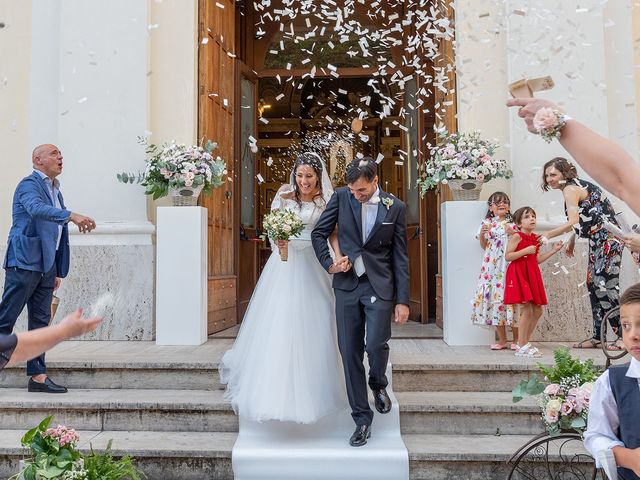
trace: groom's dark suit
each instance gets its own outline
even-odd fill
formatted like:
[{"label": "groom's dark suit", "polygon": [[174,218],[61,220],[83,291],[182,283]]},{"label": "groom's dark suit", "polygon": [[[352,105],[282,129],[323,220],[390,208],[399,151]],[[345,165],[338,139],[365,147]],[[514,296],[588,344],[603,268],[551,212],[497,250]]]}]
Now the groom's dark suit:
[{"label": "groom's dark suit", "polygon": [[385,388],[389,384],[385,374],[389,353],[388,341],[391,335],[391,321],[395,303],[409,305],[409,275],[406,230],[406,208],[403,202],[381,190],[376,219],[367,238],[363,242],[363,227],[362,204],[356,200],[348,188],[340,188],[335,191],[312,233],[312,240],[315,253],[323,267],[328,271],[333,262],[329,252],[327,240],[337,225],[340,250],[354,263],[360,255],[367,272],[359,278],[353,267],[347,272],[334,274],[333,285],[336,297],[336,314],[338,341],[343,363],[348,395],[354,421],[358,425],[371,425],[373,413],[369,406],[363,359],[365,347],[370,365],[369,386],[373,389]]}]

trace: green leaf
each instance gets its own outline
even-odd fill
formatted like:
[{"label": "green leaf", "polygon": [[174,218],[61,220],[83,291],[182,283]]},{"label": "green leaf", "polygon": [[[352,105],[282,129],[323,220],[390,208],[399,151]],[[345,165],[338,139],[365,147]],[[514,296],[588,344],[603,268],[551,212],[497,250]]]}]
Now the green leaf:
[{"label": "green leaf", "polygon": [[512,402],[516,403],[522,400],[526,396],[537,395],[543,392],[545,388],[545,385],[539,381],[537,374],[533,374],[532,378],[529,380],[524,380],[520,381],[512,391]]},{"label": "green leaf", "polygon": [[575,429],[584,429],[587,425],[584,419],[580,416],[573,418],[571,422],[571,427]]},{"label": "green leaf", "polygon": [[44,432],[48,429],[51,422],[53,418],[52,414],[41,421],[38,426],[26,432],[21,441],[22,441],[23,446],[28,446],[33,440],[37,433]]}]

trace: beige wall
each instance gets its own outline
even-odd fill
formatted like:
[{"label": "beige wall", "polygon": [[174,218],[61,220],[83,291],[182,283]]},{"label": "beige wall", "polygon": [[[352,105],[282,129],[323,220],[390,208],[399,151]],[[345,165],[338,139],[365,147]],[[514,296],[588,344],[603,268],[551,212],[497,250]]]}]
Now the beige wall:
[{"label": "beige wall", "polygon": [[[151,135],[150,142],[160,143],[172,140],[188,143],[197,142],[197,67],[198,63],[197,0],[148,0],[148,18],[133,18],[130,23],[141,23],[148,33],[144,40],[149,45],[135,45],[136,48],[147,48],[148,54],[146,69],[148,86],[146,96],[136,97],[134,109],[142,108],[147,111],[146,133]],[[11,199],[16,183],[30,171],[30,137],[37,135],[38,139],[47,133],[56,135],[56,126],[52,125],[49,133],[40,127],[37,119],[30,120],[30,108],[34,115],[37,109],[29,105],[37,95],[32,92],[34,88],[40,91],[32,78],[32,25],[34,21],[31,1],[0,0],[0,20],[6,24],[0,31],[0,141],[4,148],[0,161],[4,175],[0,183],[0,243],[4,243],[11,223]],[[86,158],[61,146],[67,155],[68,170],[63,179],[66,196],[74,201],[77,211],[83,206],[88,214],[98,215],[97,221],[128,221],[130,214],[124,206],[122,212],[110,210],[108,215],[97,213],[87,202],[87,193],[77,189],[80,165],[73,164],[81,160],[85,166]],[[73,85],[72,81],[83,74],[84,63],[61,65],[60,82],[52,91],[57,92],[64,88],[66,93],[76,99],[85,95],[89,98],[82,107],[94,105],[99,96],[109,95],[109,89],[105,87],[90,96],[85,94],[82,85]],[[69,122],[80,107],[74,101],[63,105],[51,104],[52,120]],[[116,166],[112,166],[105,178],[105,188],[114,189],[114,195],[133,195],[141,199],[142,191],[133,192],[136,187],[113,184]],[[136,153],[119,160],[125,164],[116,169],[140,169],[141,149],[134,148]],[[96,45],[96,39],[92,39],[87,48],[98,51],[95,68],[104,66],[104,55],[99,57],[101,45]],[[155,222],[155,202],[148,201],[147,217]],[[70,77],[71,67],[78,67],[78,74]],[[71,39],[75,32],[60,32]],[[60,112],[67,109],[72,111],[62,118]],[[130,134],[126,142],[135,141],[135,134]],[[60,62],[64,62],[69,55],[60,55]],[[43,55],[42,48],[38,47],[37,55]],[[83,125],[92,125],[89,117]],[[137,134],[142,135],[146,132],[142,129]],[[107,161],[102,168],[109,169]],[[88,132],[78,132],[86,137]]]},{"label": "beige wall", "polygon": [[[458,92],[458,120],[460,130],[481,129],[488,138],[496,137],[506,146],[501,152],[509,160],[515,176],[510,182],[493,181],[484,187],[483,196],[503,187],[511,193],[513,206],[530,205],[537,210],[539,218],[548,224],[563,218],[562,200],[558,192],[543,194],[540,189],[541,167],[546,160],[566,153],[556,141],[548,144],[527,132],[522,121],[504,106],[508,93],[508,83],[523,78],[551,75],[557,84],[553,90],[535,95],[560,102],[569,113],[600,133],[611,138],[636,156],[638,107],[636,91],[640,92],[634,61],[634,44],[636,65],[640,63],[637,40],[640,35],[640,14],[637,0],[618,0],[605,4],[598,0],[513,0],[498,2],[491,0],[456,0],[456,17]],[[614,199],[617,209],[625,210],[625,205]]]},{"label": "beige wall", "polygon": [[[480,129],[487,138],[496,138],[503,146],[509,144],[509,132],[508,117],[503,106],[507,94],[504,86],[508,83],[505,59],[507,48],[507,40],[504,28],[504,16],[500,8],[496,8],[495,2],[472,0],[456,0],[456,34],[457,106],[458,130],[465,131]],[[481,196],[484,200],[494,191],[501,190],[511,195],[511,186],[508,180],[496,179],[484,186]],[[504,147],[499,150],[498,155],[507,158],[510,151]]]},{"label": "beige wall", "polygon": [[0,21],[6,25],[0,31],[0,143],[2,150],[0,157],[0,167],[2,174],[0,181],[0,244],[4,244],[11,224],[11,205],[14,188],[18,181],[28,173],[31,163],[28,141],[29,129],[29,108],[31,28],[31,1],[0,0]]},{"label": "beige wall", "polygon": [[[198,4],[198,0],[166,0],[150,3],[150,73],[149,78],[150,86],[149,113],[151,138],[149,143],[161,143],[173,140],[187,144],[197,142],[198,96]],[[148,205],[149,218],[155,223],[157,205],[168,205],[166,197],[156,202],[149,200]]]},{"label": "beige wall", "polygon": [[[636,117],[640,122],[640,101],[637,100],[640,99],[640,75],[637,74],[637,69],[640,68],[640,42],[636,40],[633,45],[634,47],[634,64],[636,72],[635,79],[635,87],[636,101],[635,105]],[[632,18],[633,39],[640,39],[640,1],[633,1]],[[640,134],[637,139],[637,148],[640,148]]]}]

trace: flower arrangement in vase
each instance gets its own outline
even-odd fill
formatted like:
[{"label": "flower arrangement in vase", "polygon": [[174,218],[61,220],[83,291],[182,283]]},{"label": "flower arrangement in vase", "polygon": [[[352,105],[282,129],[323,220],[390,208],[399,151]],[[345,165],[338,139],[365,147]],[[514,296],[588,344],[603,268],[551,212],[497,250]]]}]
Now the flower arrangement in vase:
[{"label": "flower arrangement in vase", "polygon": [[437,146],[428,145],[430,152],[430,158],[421,167],[420,178],[416,181],[422,196],[430,189],[434,188],[440,184],[449,184],[455,199],[466,200],[478,199],[482,183],[498,177],[511,178],[512,172],[508,169],[506,161],[495,156],[496,151],[500,146],[498,142],[482,139],[480,131],[476,130],[469,133],[458,132],[450,134],[445,130],[439,133],[439,142]]},{"label": "flower arrangement in vase", "polygon": [[139,139],[146,146],[147,164],[144,172],[136,174],[124,173],[117,174],[118,180],[124,183],[138,183],[146,187],[145,194],[152,196],[154,200],[168,195],[172,197],[174,205],[196,205],[198,197],[202,191],[206,193],[222,185],[226,179],[227,169],[225,161],[219,156],[214,156],[213,153],[217,146],[215,142],[207,141],[204,146],[190,146],[173,142],[161,145],[147,144],[145,139]]}]

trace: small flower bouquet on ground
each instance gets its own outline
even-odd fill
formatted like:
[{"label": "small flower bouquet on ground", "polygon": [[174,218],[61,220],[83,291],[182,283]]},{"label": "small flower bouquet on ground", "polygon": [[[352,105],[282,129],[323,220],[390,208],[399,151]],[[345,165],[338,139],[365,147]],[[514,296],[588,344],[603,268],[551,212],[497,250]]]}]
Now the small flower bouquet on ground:
[{"label": "small flower bouquet on ground", "polygon": [[573,430],[581,434],[586,430],[590,396],[592,387],[600,372],[594,368],[592,360],[582,361],[572,358],[568,349],[564,348],[554,351],[555,365],[549,368],[538,363],[538,366],[545,377],[545,382],[540,382],[536,374],[529,380],[523,380],[512,391],[514,403],[529,395],[538,395],[543,420],[550,435],[557,435],[562,431]]},{"label": "small flower bouquet on ground", "polygon": [[[147,166],[144,172],[137,174],[121,173],[117,175],[118,180],[124,183],[138,183],[146,187],[145,194],[152,195],[154,200],[169,194],[170,189],[190,188],[196,190],[198,194],[202,191],[208,192],[224,183],[227,174],[226,163],[220,156],[214,156],[213,151],[218,147],[215,142],[209,141],[203,146],[190,146],[173,142],[164,144],[160,146],[152,144],[146,146],[147,160]],[[146,145],[145,140],[141,138],[141,143]]]},{"label": "small flower bouquet on ground", "polygon": [[123,479],[140,480],[146,477],[134,467],[132,458],[127,456],[115,461],[110,454],[111,444],[110,440],[105,453],[95,453],[92,448],[89,455],[84,456],[76,449],[80,438],[75,430],[59,425],[55,428],[49,427],[54,416],[48,416],[38,426],[26,432],[21,441],[22,445],[30,450],[30,458],[24,461],[26,467],[9,480],[16,480],[20,479],[29,480],[56,479],[65,480],[119,480]]},{"label": "small flower bouquet on ground", "polygon": [[481,138],[481,132],[476,130],[469,133],[458,132],[453,134],[443,131],[439,134],[440,139],[439,146],[429,145],[430,157],[421,167],[421,175],[417,182],[423,196],[427,190],[434,188],[439,184],[446,184],[451,180],[463,180],[472,179],[482,183],[497,177],[511,178],[512,173],[507,167],[505,159],[499,159],[494,156],[496,151],[500,146],[497,141],[491,141]]},{"label": "small flower bouquet on ground", "polygon": [[[269,238],[273,241],[283,240],[288,241],[290,238],[299,236],[304,229],[304,225],[300,217],[294,212],[285,208],[284,210],[276,210],[264,216],[263,223],[263,227],[266,233],[262,238],[264,239]],[[282,261],[288,261],[288,246],[279,247],[280,256]]]}]

